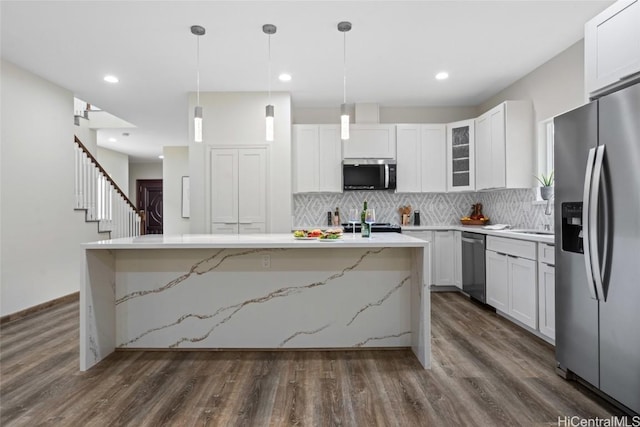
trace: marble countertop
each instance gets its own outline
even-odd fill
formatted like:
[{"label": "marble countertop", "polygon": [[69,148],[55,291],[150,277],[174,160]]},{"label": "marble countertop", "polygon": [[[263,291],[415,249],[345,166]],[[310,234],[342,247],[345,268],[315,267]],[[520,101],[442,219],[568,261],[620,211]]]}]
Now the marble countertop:
[{"label": "marble countertop", "polygon": [[355,238],[345,233],[341,239],[333,240],[296,240],[290,232],[281,234],[257,234],[235,235],[213,234],[161,235],[146,235],[137,237],[113,239],[87,243],[82,244],[83,249],[178,249],[201,248],[336,248],[403,247],[424,247],[430,243],[401,233],[374,233],[371,238],[362,238],[357,233]]},{"label": "marble countertop", "polygon": [[500,237],[513,238],[523,240],[539,242],[550,244],[555,244],[555,236],[552,234],[528,234],[511,230],[489,230],[482,228],[483,226],[444,225],[435,226],[424,225],[426,226],[402,226],[402,232],[419,231],[457,230],[471,232],[494,236]]}]

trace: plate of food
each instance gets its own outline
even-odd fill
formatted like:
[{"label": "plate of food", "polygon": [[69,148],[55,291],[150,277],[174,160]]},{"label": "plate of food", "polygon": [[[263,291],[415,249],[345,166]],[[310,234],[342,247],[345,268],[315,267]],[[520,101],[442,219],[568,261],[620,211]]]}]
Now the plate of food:
[{"label": "plate of food", "polygon": [[293,235],[295,240],[316,240],[320,238],[323,234],[322,230],[318,229],[313,229],[315,230],[296,230]]},{"label": "plate of food", "polygon": [[342,228],[331,228],[325,230],[318,240],[321,241],[334,241],[342,238],[343,231]]}]

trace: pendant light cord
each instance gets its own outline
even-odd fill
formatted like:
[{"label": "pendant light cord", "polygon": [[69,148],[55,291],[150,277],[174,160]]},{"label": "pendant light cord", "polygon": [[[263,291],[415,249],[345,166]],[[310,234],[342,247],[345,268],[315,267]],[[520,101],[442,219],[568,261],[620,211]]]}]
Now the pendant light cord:
[{"label": "pendant light cord", "polygon": [[199,91],[200,83],[200,79],[199,66],[200,62],[199,51],[199,42],[200,36],[196,36],[197,42],[197,90],[197,100],[196,105],[200,105]]},{"label": "pendant light cord", "polygon": [[346,32],[343,32],[343,104],[346,104]]},{"label": "pendant light cord", "polygon": [[271,104],[271,34],[269,34],[268,37],[268,94],[269,104]]}]

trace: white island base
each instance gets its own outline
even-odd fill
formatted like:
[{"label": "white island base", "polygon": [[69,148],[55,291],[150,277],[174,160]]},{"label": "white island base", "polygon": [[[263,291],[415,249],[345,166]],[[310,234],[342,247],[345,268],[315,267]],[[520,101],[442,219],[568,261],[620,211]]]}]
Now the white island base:
[{"label": "white island base", "polygon": [[297,241],[289,234],[225,236],[220,235],[144,236],[83,244],[85,273],[81,290],[80,369],[87,370],[117,349],[299,349],[380,347],[411,347],[424,368],[430,367],[430,292],[423,279],[428,277],[428,242],[395,233],[386,233],[367,239],[348,235],[336,242]]}]

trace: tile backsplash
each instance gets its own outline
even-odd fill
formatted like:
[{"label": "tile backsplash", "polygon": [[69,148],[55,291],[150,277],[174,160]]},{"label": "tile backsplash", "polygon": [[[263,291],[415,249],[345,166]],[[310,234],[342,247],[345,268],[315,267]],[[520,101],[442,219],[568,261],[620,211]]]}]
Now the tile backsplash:
[{"label": "tile backsplash", "polygon": [[421,225],[448,225],[459,224],[459,219],[471,213],[471,205],[479,202],[483,204],[483,213],[490,218],[492,224],[503,223],[520,228],[542,228],[544,223],[553,226],[553,215],[544,215],[545,204],[531,204],[536,198],[536,189],[512,189],[487,192],[403,194],[386,191],[353,191],[341,193],[294,194],[294,227],[321,226],[327,224],[327,212],[339,207],[343,223],[347,220],[346,216],[349,208],[357,207],[360,211],[366,199],[369,206],[376,209],[376,222],[400,223],[399,206],[409,205],[415,210],[420,210]]}]

